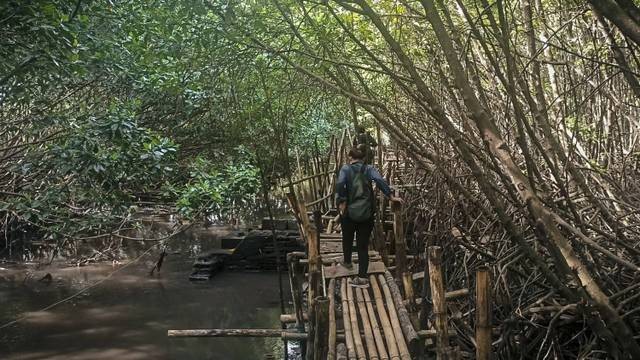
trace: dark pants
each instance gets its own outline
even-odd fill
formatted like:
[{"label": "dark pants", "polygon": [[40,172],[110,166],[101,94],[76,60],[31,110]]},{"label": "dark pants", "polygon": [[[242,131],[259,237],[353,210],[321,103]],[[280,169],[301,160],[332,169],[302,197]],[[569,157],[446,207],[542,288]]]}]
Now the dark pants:
[{"label": "dark pants", "polygon": [[359,262],[359,272],[358,276],[367,279],[369,258],[368,257],[368,249],[369,241],[374,225],[373,219],[366,222],[354,222],[347,218],[343,218],[341,222],[342,232],[342,242],[344,258],[344,263],[351,263],[353,242],[355,236]]}]

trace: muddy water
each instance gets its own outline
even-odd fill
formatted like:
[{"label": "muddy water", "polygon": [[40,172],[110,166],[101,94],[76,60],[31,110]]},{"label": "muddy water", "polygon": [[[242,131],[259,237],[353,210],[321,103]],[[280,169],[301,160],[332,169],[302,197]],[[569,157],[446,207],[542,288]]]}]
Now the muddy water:
[{"label": "muddy water", "polygon": [[[215,245],[215,239],[188,237],[174,240],[168,244],[168,253],[159,275],[149,276],[149,271],[157,259],[160,251],[155,249],[134,264],[108,276],[123,264],[103,263],[74,268],[63,264],[47,266],[0,264],[0,326],[20,316],[24,317],[20,322],[0,330],[0,359],[10,360],[63,359],[252,359],[281,358],[282,342],[272,339],[223,338],[195,339],[170,339],[165,336],[168,329],[207,328],[274,328],[279,326],[279,297],[277,287],[277,276],[273,273],[251,273],[223,272],[206,283],[189,283],[188,278],[194,256],[202,250]],[[86,292],[49,310],[39,311],[51,304],[61,300],[98,281],[104,281]],[[141,254],[148,243],[125,250],[131,259]],[[49,283],[37,281],[49,272],[53,280]]]}]

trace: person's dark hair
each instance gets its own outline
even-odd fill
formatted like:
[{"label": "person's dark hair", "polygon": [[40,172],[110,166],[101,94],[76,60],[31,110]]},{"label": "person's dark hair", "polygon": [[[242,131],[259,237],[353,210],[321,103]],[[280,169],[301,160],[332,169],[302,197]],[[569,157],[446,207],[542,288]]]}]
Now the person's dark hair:
[{"label": "person's dark hair", "polygon": [[364,152],[359,149],[355,147],[349,151],[348,155],[352,158],[356,160],[363,160],[364,158]]},{"label": "person's dark hair", "polygon": [[359,125],[357,126],[355,126],[356,133],[364,133],[366,129],[363,126]]}]

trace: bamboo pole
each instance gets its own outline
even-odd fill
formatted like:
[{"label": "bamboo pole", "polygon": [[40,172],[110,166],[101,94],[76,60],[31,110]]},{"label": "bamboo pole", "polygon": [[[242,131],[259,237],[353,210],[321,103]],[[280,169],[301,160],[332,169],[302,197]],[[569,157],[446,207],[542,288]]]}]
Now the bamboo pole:
[{"label": "bamboo pole", "polygon": [[404,225],[402,217],[402,208],[401,204],[391,202],[392,213],[393,211],[395,253],[396,277],[397,279],[401,280],[403,274],[407,271],[406,256],[406,245],[404,235]]},{"label": "bamboo pole", "polygon": [[364,299],[373,333],[379,357],[382,360],[388,360],[389,356],[384,343],[384,339],[381,332],[380,327],[375,314],[375,310],[368,290],[363,290]]},{"label": "bamboo pole", "polygon": [[314,343],[313,360],[326,360],[328,352],[329,324],[329,300],[323,296],[315,298],[315,326]]},{"label": "bamboo pole", "polygon": [[347,299],[349,308],[351,324],[351,328],[353,336],[357,360],[366,359],[366,353],[363,345],[358,322],[358,318],[355,306],[355,301],[353,293],[353,289],[351,285],[351,279],[347,279]]},{"label": "bamboo pole", "polygon": [[403,286],[405,291],[405,295],[404,300],[408,300],[409,306],[411,310],[415,309],[415,298],[413,286],[413,281],[411,272],[405,272],[402,274],[402,278]]},{"label": "bamboo pole", "polygon": [[354,290],[356,297],[357,303],[357,307],[359,312],[362,324],[364,333],[365,344],[369,359],[379,359],[379,355],[378,355],[372,327],[370,322],[368,313],[366,307],[364,303],[364,298],[361,287]]},{"label": "bamboo pole", "polygon": [[488,268],[483,266],[478,269],[476,273],[476,331],[476,360],[489,360],[491,357],[491,310],[490,291],[491,287],[490,282],[490,277]]},{"label": "bamboo pole", "polygon": [[167,335],[169,337],[247,337],[280,337],[295,340],[306,339],[308,334],[302,333],[296,333],[283,331],[282,329],[195,329],[193,330],[168,330]]},{"label": "bamboo pole", "polygon": [[446,304],[444,294],[444,285],[441,268],[441,260],[442,248],[435,246],[428,247],[428,257],[430,286],[432,295],[433,311],[435,318],[435,326],[437,333],[436,344],[436,348],[438,359],[446,359],[449,343]]},{"label": "bamboo pole", "polygon": [[345,339],[347,350],[347,355],[349,360],[353,360],[357,359],[356,354],[353,336],[352,334],[350,313],[349,309],[347,293],[346,288],[347,284],[347,280],[343,279],[341,282],[341,293],[343,325],[345,334]]},{"label": "bamboo pole", "polygon": [[292,296],[292,300],[294,311],[296,327],[299,331],[304,331],[304,325],[305,317],[302,298],[303,294],[302,285],[302,269],[299,261],[299,257],[293,253],[289,253],[287,256],[287,262],[289,270],[288,272],[290,285]]},{"label": "bamboo pole", "polygon": [[335,294],[335,279],[331,279],[329,283],[328,295],[329,301],[329,320],[328,347],[327,360],[334,360],[336,357],[336,333]]},{"label": "bamboo pole", "polygon": [[404,336],[396,310],[393,298],[387,281],[383,275],[379,274],[378,276],[385,298],[390,320],[396,341],[398,345],[399,355],[402,360],[410,360],[411,358]]},{"label": "bamboo pole", "polygon": [[407,310],[399,290],[390,272],[386,270],[384,276],[391,294],[403,334],[410,348],[413,348],[417,343],[418,337]]},{"label": "bamboo pole", "polygon": [[[281,314],[280,317],[280,322],[283,323],[297,323],[297,317],[295,313],[291,314]],[[304,320],[308,320],[308,315],[305,313],[303,313],[303,318]]]},{"label": "bamboo pole", "polygon": [[387,343],[387,346],[391,360],[399,358],[399,349],[391,323],[385,307],[380,288],[379,288],[377,279],[375,275],[370,275],[370,284],[372,288],[374,298],[378,314]]}]

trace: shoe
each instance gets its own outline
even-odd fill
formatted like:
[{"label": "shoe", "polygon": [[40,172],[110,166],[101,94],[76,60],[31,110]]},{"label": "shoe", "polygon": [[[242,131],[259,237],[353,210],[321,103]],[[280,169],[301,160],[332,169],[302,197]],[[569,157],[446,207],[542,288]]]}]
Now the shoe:
[{"label": "shoe", "polygon": [[369,280],[365,278],[357,277],[351,281],[351,285],[352,287],[363,288],[368,288],[369,286]]},{"label": "shoe", "polygon": [[349,270],[352,270],[353,268],[353,264],[351,263],[341,262],[340,265],[345,268]]}]

